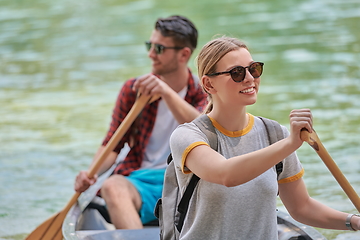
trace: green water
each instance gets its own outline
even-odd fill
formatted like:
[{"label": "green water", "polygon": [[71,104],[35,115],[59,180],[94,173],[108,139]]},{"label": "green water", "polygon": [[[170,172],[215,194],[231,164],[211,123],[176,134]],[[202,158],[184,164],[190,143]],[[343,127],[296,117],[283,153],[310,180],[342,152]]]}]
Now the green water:
[{"label": "green water", "polygon": [[[53,214],[63,208],[73,194],[73,182],[78,171],[87,168],[107,129],[116,95],[125,79],[149,72],[150,64],[143,42],[149,38],[156,18],[177,14],[188,16],[200,30],[199,46],[203,45],[216,34],[224,34],[241,38],[247,42],[255,60],[266,62],[258,103],[249,109],[251,113],[276,119],[284,125],[288,125],[288,114],[292,108],[311,108],[314,116],[314,127],[326,147],[356,191],[360,193],[360,131],[359,127],[360,119],[360,2],[356,0],[286,0],[264,0],[244,1],[234,0],[166,1],[154,0],[132,1],[119,0],[91,1],[0,0],[0,204],[0,239],[22,239],[37,226]],[[341,211],[356,212],[355,208],[316,154],[307,144],[298,151],[306,172],[305,179],[311,196]],[[355,233],[346,234],[342,231],[319,230],[330,239],[360,239],[360,235]],[[195,71],[194,58],[198,52],[199,47],[189,65]]]}]

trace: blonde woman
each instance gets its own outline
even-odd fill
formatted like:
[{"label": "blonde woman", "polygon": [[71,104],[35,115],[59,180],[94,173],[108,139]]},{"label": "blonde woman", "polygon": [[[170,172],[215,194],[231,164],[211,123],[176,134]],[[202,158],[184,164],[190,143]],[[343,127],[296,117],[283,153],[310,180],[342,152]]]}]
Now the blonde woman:
[{"label": "blonde woman", "polygon": [[[211,148],[208,140],[203,132],[193,123],[189,123],[179,126],[173,133],[170,140],[170,144],[177,171],[177,179],[181,188],[185,188],[193,174],[199,176],[200,180],[190,201],[189,208],[179,239],[242,239],[246,240],[271,239],[277,239],[276,206],[276,198],[278,193],[283,203],[293,218],[305,224],[317,227],[344,230],[348,229],[359,230],[360,226],[360,217],[332,209],[311,198],[308,193],[302,177],[304,172],[295,152],[303,143],[300,137],[300,131],[304,128],[312,132],[312,116],[310,110],[306,109],[293,110],[290,114],[290,132],[283,126],[284,139],[268,147],[266,128],[261,120],[247,112],[246,107],[256,102],[260,84],[260,78],[264,64],[254,61],[246,45],[236,38],[222,37],[211,41],[202,48],[197,59],[199,75],[203,89],[208,93],[210,101],[206,113],[215,127],[218,140],[218,153]],[[279,161],[283,161],[283,169],[278,181],[275,166]]]}]

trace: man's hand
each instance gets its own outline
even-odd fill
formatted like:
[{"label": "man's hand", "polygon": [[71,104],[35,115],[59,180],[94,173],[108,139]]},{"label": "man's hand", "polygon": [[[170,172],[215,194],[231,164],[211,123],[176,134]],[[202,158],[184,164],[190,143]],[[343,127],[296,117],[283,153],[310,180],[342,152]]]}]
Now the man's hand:
[{"label": "man's hand", "polygon": [[137,91],[142,94],[149,95],[153,95],[163,96],[170,88],[170,86],[156,76],[150,73],[149,73],[138,78],[135,82],[133,88],[134,91]]},{"label": "man's hand", "polygon": [[95,175],[93,179],[88,178],[88,172],[86,171],[80,171],[78,175],[76,177],[74,189],[76,192],[80,192],[80,193],[85,191],[92,185],[97,181],[97,175]]}]

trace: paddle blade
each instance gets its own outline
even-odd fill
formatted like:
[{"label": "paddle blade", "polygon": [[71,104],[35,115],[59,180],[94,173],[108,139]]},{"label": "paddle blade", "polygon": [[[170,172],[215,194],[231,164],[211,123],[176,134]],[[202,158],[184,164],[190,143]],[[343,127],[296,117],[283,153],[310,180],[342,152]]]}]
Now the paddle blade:
[{"label": "paddle blade", "polygon": [[31,233],[27,236],[26,240],[61,240],[63,239],[62,230],[62,225],[66,214],[62,211],[60,212],[55,214],[40,225]]},{"label": "paddle blade", "polygon": [[[149,101],[152,96],[148,95],[140,95],[125,118],[112,137],[102,153],[92,166],[89,171],[88,176],[92,178],[105,160],[107,156],[115,147],[118,142],[124,135],[144,107]],[[76,202],[81,193],[76,192],[66,206],[62,211],[56,214],[44,222],[33,231],[25,240],[63,240],[62,231],[62,225],[67,214],[70,209]],[[156,100],[157,96],[152,99]]]}]

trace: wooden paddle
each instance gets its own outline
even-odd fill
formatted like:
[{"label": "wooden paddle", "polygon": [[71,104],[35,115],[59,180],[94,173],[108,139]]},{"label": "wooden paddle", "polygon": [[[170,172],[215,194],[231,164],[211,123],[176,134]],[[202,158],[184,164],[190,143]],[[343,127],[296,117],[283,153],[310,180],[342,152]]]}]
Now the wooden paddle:
[{"label": "wooden paddle", "polygon": [[314,130],[311,134],[306,130],[302,130],[301,133],[301,138],[302,140],[307,142],[317,153],[323,161],[330,171],[339,184],[352,202],[358,211],[360,212],[360,199],[356,192],[355,191],[332,158],[323,145],[318,136]]},{"label": "wooden paddle", "polygon": [[[150,101],[151,96],[140,95],[135,102],[131,109],[106,146],[103,152],[99,156],[95,163],[89,170],[88,174],[89,178],[93,178],[110,152],[114,149],[120,140],[124,135],[147,103],[157,99],[157,97],[153,97]],[[63,240],[62,229],[62,225],[65,218],[68,212],[72,206],[76,203],[80,193],[76,192],[64,208],[59,212],[55,214],[48,219],[40,225],[31,233],[27,236],[26,240]]]}]

